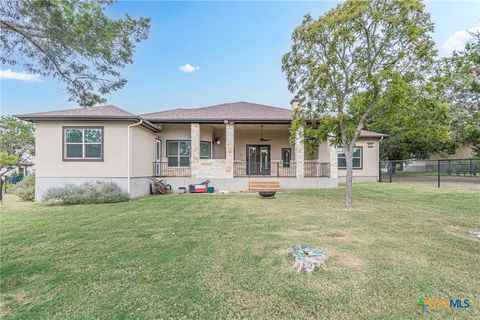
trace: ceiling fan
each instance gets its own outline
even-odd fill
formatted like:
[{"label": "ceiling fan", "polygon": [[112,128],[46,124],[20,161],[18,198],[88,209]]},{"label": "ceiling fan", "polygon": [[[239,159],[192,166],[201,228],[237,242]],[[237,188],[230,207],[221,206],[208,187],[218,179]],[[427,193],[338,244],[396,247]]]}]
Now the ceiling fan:
[{"label": "ceiling fan", "polygon": [[261,125],[261,136],[259,140],[260,141],[264,142],[272,140],[270,139],[263,138],[263,125]]}]

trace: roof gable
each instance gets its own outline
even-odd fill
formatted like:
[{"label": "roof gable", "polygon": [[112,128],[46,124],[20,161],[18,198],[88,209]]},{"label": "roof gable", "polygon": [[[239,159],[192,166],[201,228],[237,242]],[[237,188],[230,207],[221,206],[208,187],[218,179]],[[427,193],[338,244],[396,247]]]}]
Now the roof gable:
[{"label": "roof gable", "polygon": [[27,120],[27,118],[36,119],[45,118],[62,118],[66,117],[73,118],[83,118],[87,117],[96,118],[137,118],[137,116],[116,106],[112,105],[105,105],[101,106],[97,106],[88,108],[80,107],[76,108],[42,112],[20,115],[17,117]]},{"label": "roof gable", "polygon": [[282,122],[289,123],[292,119],[292,110],[265,105],[246,102],[242,102],[226,103],[207,107],[186,109],[187,108],[181,108],[146,114],[140,116],[153,122],[191,122],[195,121],[202,122],[206,122],[210,121],[217,122],[222,122],[226,120],[241,122]]},{"label": "roof gable", "polygon": [[[241,123],[290,123],[292,119],[292,111],[288,109],[246,102],[240,102],[228,103],[198,108],[180,108],[145,114],[138,116],[113,105],[107,105],[88,108],[76,108],[44,112],[26,114],[16,116],[25,121],[51,120],[125,120],[138,121],[143,120],[144,126],[154,131],[160,130],[150,122],[165,123],[219,122],[230,121]],[[388,135],[364,130],[360,133],[360,138],[377,138],[388,137]]]},{"label": "roof gable", "polygon": [[143,126],[155,132],[160,131],[157,127],[148,121],[138,116],[113,105],[105,105],[101,106],[98,106],[87,108],[82,107],[76,108],[34,113],[15,116],[19,119],[32,122],[42,120],[46,121],[51,120],[119,120],[138,121],[142,120],[142,126]]}]

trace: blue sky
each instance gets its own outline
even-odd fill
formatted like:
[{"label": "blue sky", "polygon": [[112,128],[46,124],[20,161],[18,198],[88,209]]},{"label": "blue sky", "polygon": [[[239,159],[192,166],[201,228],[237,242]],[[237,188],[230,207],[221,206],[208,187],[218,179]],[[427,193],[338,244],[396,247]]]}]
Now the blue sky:
[{"label": "blue sky", "polygon": [[[151,16],[152,28],[148,40],[138,46],[134,58],[134,63],[126,68],[122,75],[129,81],[123,89],[107,96],[108,102],[138,114],[177,107],[197,107],[242,100],[288,108],[291,97],[284,75],[281,70],[281,58],[291,45],[290,34],[301,21],[304,14],[309,13],[318,17],[334,6],[335,2],[328,1],[306,2],[160,2],[120,1],[108,9],[109,16],[119,17],[126,13],[132,16]],[[24,71],[20,66],[2,65],[3,75],[0,81],[0,100],[1,114],[17,114],[74,107],[75,103],[69,101],[61,83],[53,79],[43,78],[34,82],[35,76],[21,76],[31,81],[11,79],[13,74]],[[441,55],[448,55],[448,49],[462,43],[466,34],[464,30],[480,26],[480,1],[430,1],[425,3],[436,26],[434,37]],[[188,73],[182,72],[179,68],[188,64],[194,72]],[[6,70],[12,70],[7,75]]]}]

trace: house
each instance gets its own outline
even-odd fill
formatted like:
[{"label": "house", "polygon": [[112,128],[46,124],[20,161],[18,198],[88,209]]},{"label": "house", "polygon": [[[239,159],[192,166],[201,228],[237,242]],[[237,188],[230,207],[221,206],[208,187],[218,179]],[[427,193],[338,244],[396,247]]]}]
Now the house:
[{"label": "house", "polygon": [[456,148],[454,153],[446,155],[438,153],[432,155],[427,159],[413,159],[405,160],[403,166],[402,164],[401,170],[405,172],[417,172],[424,171],[437,172],[439,163],[439,160],[441,160],[441,168],[445,167],[445,170],[451,170],[452,166],[455,168],[462,168],[461,162],[466,160],[468,165],[469,164],[468,160],[475,159],[475,154],[474,149],[468,146],[460,146]]},{"label": "house", "polygon": [[11,168],[7,171],[1,173],[5,177],[5,181],[10,183],[15,184],[23,180],[25,176],[27,176],[35,172],[34,156],[28,155],[23,158],[23,159],[18,165]]},{"label": "house", "polygon": [[[140,115],[135,115],[112,105],[26,114],[16,117],[36,123],[36,197],[39,201],[48,188],[97,180],[114,181],[134,198],[148,194],[150,186],[149,177],[165,177],[175,190],[179,187],[210,179],[217,190],[244,191],[269,184],[284,189],[313,188],[335,188],[340,180],[345,178],[345,158],[341,151],[325,142],[321,144],[315,155],[310,155],[304,148],[302,137],[298,136],[292,145],[289,139],[289,128],[292,118],[292,110],[245,102],[237,102],[192,109],[175,109]],[[379,141],[385,135],[373,132],[363,131],[354,153],[354,181],[378,181]],[[298,106],[299,101],[295,99],[291,102],[292,108]]]}]

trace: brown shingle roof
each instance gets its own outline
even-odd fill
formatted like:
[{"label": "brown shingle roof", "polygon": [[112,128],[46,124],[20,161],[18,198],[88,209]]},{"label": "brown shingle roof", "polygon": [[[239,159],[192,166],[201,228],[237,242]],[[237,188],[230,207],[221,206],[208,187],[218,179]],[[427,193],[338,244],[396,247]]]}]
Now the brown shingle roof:
[{"label": "brown shingle roof", "polygon": [[[290,123],[292,119],[292,110],[265,105],[245,102],[235,102],[199,108],[183,109],[175,109],[146,114],[139,116],[112,105],[97,106],[90,108],[77,108],[27,114],[15,116],[25,121],[52,120],[129,120],[136,121],[143,120],[145,126],[154,131],[160,130],[150,122],[168,123],[173,122],[189,123],[192,122],[222,122],[226,120],[243,123]],[[387,137],[388,135],[365,130],[361,130],[360,138],[376,138]]]},{"label": "brown shingle roof", "polygon": [[[143,114],[140,116],[153,122],[181,122],[185,123],[194,122],[222,122],[226,120],[241,122],[271,122],[290,123],[292,119],[292,110],[265,105],[252,103],[242,102],[227,103],[213,106],[198,108],[181,108],[162,111],[153,113]],[[365,130],[362,130],[360,134],[361,138],[376,138],[387,137],[388,135]]]},{"label": "brown shingle roof", "polygon": [[16,115],[16,117],[23,120],[32,122],[40,120],[125,120],[138,121],[143,120],[143,126],[144,126],[154,131],[159,131],[159,129],[150,122],[140,117],[113,105],[106,105],[102,106],[98,106],[87,108],[82,107],[69,109],[51,111],[26,114],[22,115]]},{"label": "brown shingle roof", "polygon": [[277,122],[286,123],[290,122],[292,118],[292,114],[291,110],[287,109],[264,105],[246,102],[237,102],[233,103],[228,103],[206,107],[199,108],[185,109],[181,108],[140,115],[144,118],[154,122],[215,122],[222,122],[225,120],[240,122]]},{"label": "brown shingle roof", "polygon": [[34,119],[49,118],[98,118],[127,119],[135,119],[139,117],[118,107],[111,105],[105,105],[103,106],[98,106],[87,108],[83,108],[83,107],[68,109],[34,113],[26,114],[16,116],[24,120]]}]

